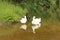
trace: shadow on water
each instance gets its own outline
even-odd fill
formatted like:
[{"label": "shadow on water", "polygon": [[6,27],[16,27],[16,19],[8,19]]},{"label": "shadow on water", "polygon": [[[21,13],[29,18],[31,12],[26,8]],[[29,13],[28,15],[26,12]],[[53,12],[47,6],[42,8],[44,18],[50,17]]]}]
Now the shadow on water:
[{"label": "shadow on water", "polygon": [[[42,24],[42,26],[41,27],[37,29],[35,34],[32,32],[32,25],[31,22],[28,23],[27,24],[20,24],[20,23],[17,23],[17,24],[5,24],[5,25],[0,26],[0,40],[59,40],[60,39],[60,31],[59,28],[57,28],[57,26],[59,27],[60,26],[59,23],[58,24],[57,23],[48,23],[47,25],[44,26],[44,24]],[[20,27],[24,27],[24,26],[28,28],[26,30],[20,29]],[[57,24],[56,26],[55,24]],[[34,25],[33,26],[35,27]],[[43,23],[43,22],[42,23]],[[52,24],[53,24],[53,25]],[[52,26],[51,25],[52,25]]]}]

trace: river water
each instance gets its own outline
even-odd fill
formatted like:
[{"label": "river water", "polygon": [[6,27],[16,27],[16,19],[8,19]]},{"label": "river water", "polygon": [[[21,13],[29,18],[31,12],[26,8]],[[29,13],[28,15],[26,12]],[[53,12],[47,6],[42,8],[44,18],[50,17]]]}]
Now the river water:
[{"label": "river water", "polygon": [[[42,24],[41,27],[38,28],[38,29],[36,29],[36,33],[33,33],[33,31],[32,31],[32,24],[20,24],[20,23],[17,23],[17,24],[5,24],[5,25],[0,26],[0,40],[60,40],[60,29],[58,28],[60,25],[58,24],[58,25],[54,24],[53,25],[52,24],[48,24],[49,25],[43,26]],[[20,28],[20,27],[25,26],[26,27],[27,26],[27,29],[25,30]],[[52,26],[51,26],[52,25]]]}]

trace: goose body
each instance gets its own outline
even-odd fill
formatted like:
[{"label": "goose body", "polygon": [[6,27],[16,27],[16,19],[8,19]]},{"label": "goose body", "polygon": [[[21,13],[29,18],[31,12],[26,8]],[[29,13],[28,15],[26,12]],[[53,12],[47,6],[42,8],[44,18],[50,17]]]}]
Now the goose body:
[{"label": "goose body", "polygon": [[24,18],[23,18],[19,21],[22,23],[26,23],[27,21],[27,19],[25,15]]},{"label": "goose body", "polygon": [[34,15],[32,22],[32,24],[37,25],[41,22],[41,18],[35,18],[35,17]]}]

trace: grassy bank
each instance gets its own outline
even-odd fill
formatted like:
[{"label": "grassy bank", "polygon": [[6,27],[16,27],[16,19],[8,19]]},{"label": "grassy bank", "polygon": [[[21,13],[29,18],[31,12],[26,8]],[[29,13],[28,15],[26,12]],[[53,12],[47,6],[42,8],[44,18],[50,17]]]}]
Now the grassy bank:
[{"label": "grassy bank", "polygon": [[[31,0],[30,1],[26,0],[24,2],[24,0],[19,3],[18,4],[18,0],[16,1],[11,1],[13,0],[10,1],[6,0],[2,1],[4,2],[0,1],[0,21],[4,21],[11,22],[18,20],[23,16],[26,15],[28,19],[28,20],[32,19],[33,16],[40,17],[44,20],[46,19],[55,20],[55,21],[58,20],[60,21],[60,7],[58,7],[58,5],[56,3],[57,0],[47,0],[49,1],[45,0],[42,1],[38,0],[34,0],[34,2]],[[12,5],[12,3],[13,3],[13,4]]]},{"label": "grassy bank", "polygon": [[12,4],[5,1],[2,2],[1,0],[0,5],[0,21],[3,21],[12,22],[16,20],[18,20],[23,16],[26,14],[27,10],[28,9],[23,9],[19,6],[16,6]]}]

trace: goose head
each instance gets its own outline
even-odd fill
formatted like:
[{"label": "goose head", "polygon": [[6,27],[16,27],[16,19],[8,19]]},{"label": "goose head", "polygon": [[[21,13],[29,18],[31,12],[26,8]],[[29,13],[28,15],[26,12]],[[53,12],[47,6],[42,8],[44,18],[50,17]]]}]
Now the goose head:
[{"label": "goose head", "polygon": [[37,17],[33,16],[33,20],[34,19]]},{"label": "goose head", "polygon": [[26,16],[23,17],[26,18]]}]

